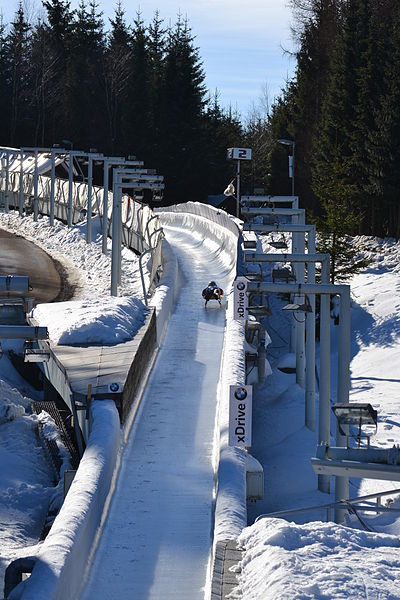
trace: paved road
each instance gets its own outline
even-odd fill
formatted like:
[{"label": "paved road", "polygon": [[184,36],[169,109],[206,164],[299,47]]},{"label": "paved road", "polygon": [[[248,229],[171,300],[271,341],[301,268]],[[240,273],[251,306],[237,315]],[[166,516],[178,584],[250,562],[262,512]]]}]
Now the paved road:
[{"label": "paved road", "polygon": [[40,303],[51,302],[63,299],[63,289],[62,280],[56,264],[49,255],[33,243],[26,240],[11,233],[0,229],[0,275],[28,275],[30,286],[33,288],[29,295],[35,298],[35,304]]}]

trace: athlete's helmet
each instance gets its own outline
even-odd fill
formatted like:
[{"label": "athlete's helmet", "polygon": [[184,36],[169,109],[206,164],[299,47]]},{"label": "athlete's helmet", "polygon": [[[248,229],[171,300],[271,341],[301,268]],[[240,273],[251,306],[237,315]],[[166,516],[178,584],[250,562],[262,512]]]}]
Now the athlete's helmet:
[{"label": "athlete's helmet", "polygon": [[216,282],[214,281],[210,281],[208,284],[208,286],[216,286]]}]

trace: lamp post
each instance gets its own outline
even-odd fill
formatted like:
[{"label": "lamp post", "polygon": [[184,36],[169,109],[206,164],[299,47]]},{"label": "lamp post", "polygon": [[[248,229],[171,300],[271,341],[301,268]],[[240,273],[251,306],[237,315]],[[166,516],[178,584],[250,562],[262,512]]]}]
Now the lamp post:
[{"label": "lamp post", "polygon": [[291,178],[292,182],[292,196],[294,196],[294,192],[295,170],[295,143],[293,140],[283,139],[279,139],[277,140],[281,145],[290,146],[291,146],[292,150],[292,153],[290,157],[289,155],[289,177]]}]

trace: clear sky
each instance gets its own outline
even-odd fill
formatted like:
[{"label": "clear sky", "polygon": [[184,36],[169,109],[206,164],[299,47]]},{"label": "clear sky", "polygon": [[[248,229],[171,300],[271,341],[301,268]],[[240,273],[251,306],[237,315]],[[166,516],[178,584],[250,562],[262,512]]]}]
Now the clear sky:
[{"label": "clear sky", "polygon": [[[290,34],[291,12],[287,5],[288,0],[188,0],[146,0],[136,3],[131,0],[124,0],[123,4],[128,22],[132,21],[139,7],[145,22],[149,24],[157,8],[166,25],[175,22],[177,13],[187,16],[198,46],[206,75],[206,86],[212,93],[218,88],[221,106],[237,109],[244,118],[253,104],[258,105],[267,88],[270,103],[279,95],[287,79],[292,76],[296,60],[284,54],[283,48],[293,50],[293,45]],[[0,0],[0,8],[3,12],[5,23],[11,20],[18,5],[18,0]],[[99,7],[103,12],[106,25],[113,14],[116,0],[99,0]],[[32,20],[42,9],[40,0],[22,0]],[[79,0],[71,0],[71,6],[76,7]]]}]

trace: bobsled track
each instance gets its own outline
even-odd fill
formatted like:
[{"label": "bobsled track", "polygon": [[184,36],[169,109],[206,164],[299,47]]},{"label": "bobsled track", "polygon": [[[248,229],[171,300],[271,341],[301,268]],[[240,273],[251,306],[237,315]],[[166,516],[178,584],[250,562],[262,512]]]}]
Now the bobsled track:
[{"label": "bobsled track", "polygon": [[214,444],[221,359],[224,339],[225,310],[210,302],[206,310],[200,293],[210,279],[215,279],[223,289],[229,290],[234,276],[232,258],[224,247],[199,235],[195,237],[190,229],[169,226],[164,223],[166,238],[177,258],[180,272],[180,286],[175,309],[169,321],[165,337],[147,384],[139,412],[122,453],[119,476],[81,599],[172,599],[193,600],[203,598],[210,565],[210,554],[212,542],[215,490],[214,458],[217,451]]}]

